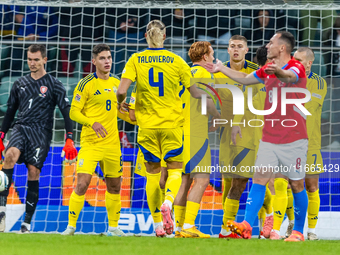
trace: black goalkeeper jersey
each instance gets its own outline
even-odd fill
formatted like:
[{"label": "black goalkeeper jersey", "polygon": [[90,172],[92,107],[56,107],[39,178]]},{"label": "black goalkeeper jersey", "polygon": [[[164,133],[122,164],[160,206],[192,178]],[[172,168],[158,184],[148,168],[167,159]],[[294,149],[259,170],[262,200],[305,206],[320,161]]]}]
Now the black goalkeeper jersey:
[{"label": "black goalkeeper jersey", "polygon": [[70,106],[69,101],[66,95],[66,91],[62,83],[57,79],[49,74],[45,74],[41,79],[34,80],[29,73],[28,75],[22,77],[15,81],[12,87],[9,98],[7,103],[8,107],[13,109],[18,110],[17,121],[14,123],[32,127],[33,128],[42,128],[52,131],[54,111],[57,104],[60,110]]}]

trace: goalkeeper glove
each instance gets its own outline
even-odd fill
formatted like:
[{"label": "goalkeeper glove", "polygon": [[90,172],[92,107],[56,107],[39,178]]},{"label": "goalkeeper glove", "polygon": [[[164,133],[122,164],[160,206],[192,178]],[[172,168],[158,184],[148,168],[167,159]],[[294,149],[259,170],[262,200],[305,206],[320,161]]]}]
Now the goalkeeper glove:
[{"label": "goalkeeper glove", "polygon": [[73,138],[73,136],[71,132],[68,132],[66,136],[66,140],[65,145],[62,151],[61,157],[64,157],[65,155],[65,162],[68,163],[72,164],[72,163],[76,162],[76,158],[78,153],[74,145]]},{"label": "goalkeeper glove", "polygon": [[2,156],[5,150],[5,147],[3,143],[3,140],[5,136],[5,133],[1,131],[0,132],[0,160],[2,160]]}]

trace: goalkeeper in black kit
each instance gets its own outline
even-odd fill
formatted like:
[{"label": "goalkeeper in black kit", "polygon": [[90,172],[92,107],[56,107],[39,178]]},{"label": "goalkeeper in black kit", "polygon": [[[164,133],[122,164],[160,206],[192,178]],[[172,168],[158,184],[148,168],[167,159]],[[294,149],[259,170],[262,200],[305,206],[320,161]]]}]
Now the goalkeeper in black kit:
[{"label": "goalkeeper in black kit", "polygon": [[[5,223],[7,198],[11,184],[14,167],[16,163],[25,163],[28,170],[28,176],[26,202],[26,212],[24,221],[21,226],[21,233],[30,233],[30,225],[39,197],[39,176],[45,160],[48,154],[52,137],[53,119],[54,111],[57,104],[64,118],[66,131],[66,142],[62,152],[68,162],[76,159],[77,152],[73,142],[73,123],[69,116],[70,105],[67,97],[65,88],[59,80],[47,73],[44,66],[47,61],[45,45],[34,44],[29,47],[27,53],[27,60],[31,73],[18,79],[12,86],[7,104],[8,108],[1,126],[0,135],[0,153],[5,152],[5,157],[2,170],[9,178],[9,184],[3,192],[0,192],[0,232],[5,232]],[[11,136],[5,150],[3,139],[10,128],[15,116],[18,109],[17,118],[12,128]]]}]

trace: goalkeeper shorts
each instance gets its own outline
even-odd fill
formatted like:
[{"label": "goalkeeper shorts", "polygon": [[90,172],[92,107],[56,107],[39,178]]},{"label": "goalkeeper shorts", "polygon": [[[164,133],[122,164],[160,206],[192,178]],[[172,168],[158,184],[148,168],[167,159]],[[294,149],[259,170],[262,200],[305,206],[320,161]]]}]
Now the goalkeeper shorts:
[{"label": "goalkeeper shorts", "polygon": [[139,147],[143,153],[144,157],[147,162],[161,162],[161,158],[162,159],[167,162],[183,162],[182,152],[183,150],[183,127],[179,127],[172,129],[147,129],[149,128],[140,129],[138,133],[138,143]]},{"label": "goalkeeper shorts", "polygon": [[122,176],[123,172],[122,165],[123,165],[120,147],[120,144],[114,144],[109,147],[94,146],[89,144],[83,143],[78,155],[77,168],[77,173],[84,173],[92,175],[93,174],[98,163],[99,163],[101,169],[105,177],[112,178],[116,178]]}]

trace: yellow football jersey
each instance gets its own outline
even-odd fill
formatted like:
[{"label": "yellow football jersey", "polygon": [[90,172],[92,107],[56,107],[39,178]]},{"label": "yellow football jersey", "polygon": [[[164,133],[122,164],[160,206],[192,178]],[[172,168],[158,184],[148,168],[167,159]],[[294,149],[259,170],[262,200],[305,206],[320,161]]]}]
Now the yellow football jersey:
[{"label": "yellow football jersey", "polygon": [[[247,86],[243,85],[234,81],[222,73],[216,73],[215,76],[216,84],[224,84],[235,85],[243,91],[244,96],[245,110],[244,115],[233,115],[233,98],[231,92],[227,89],[218,89],[217,91],[221,98],[222,103],[221,112],[221,119],[225,119],[229,122],[223,126],[230,129],[230,122],[232,119],[233,123],[240,122],[245,122],[245,128],[243,124],[240,124],[241,129],[242,137],[237,136],[236,141],[237,146],[240,146],[251,149],[254,149],[254,127],[248,126],[248,121],[255,118],[254,114],[250,112],[247,101],[248,93],[248,89],[252,86],[252,96],[254,97],[258,92],[262,85],[258,84]],[[257,70],[258,69],[258,65],[245,59],[244,67],[239,71],[249,74]],[[224,64],[230,68],[230,60]],[[229,143],[233,146],[232,142]]]},{"label": "yellow football jersey", "polygon": [[191,75],[190,68],[186,62],[179,56],[163,48],[157,49],[148,48],[144,51],[133,54],[127,63],[123,71],[122,78],[126,78],[137,82],[136,92],[138,96],[136,98],[136,117],[138,124],[141,128],[174,128],[182,126],[184,122],[182,106],[182,102],[178,94],[179,85],[181,81],[185,88],[189,88]]},{"label": "yellow football jersey", "polygon": [[[312,116],[308,115],[307,118],[307,131],[309,139],[308,146],[308,151],[321,149],[321,118],[323,102],[325,97],[327,93],[327,84],[325,80],[321,77],[314,73],[312,71],[308,77],[306,88],[310,91],[311,95],[311,101],[317,102],[319,105],[315,112]],[[308,110],[311,103],[307,102],[304,107]]]},{"label": "yellow football jersey", "polygon": [[[253,105],[255,109],[260,110],[264,110],[265,101],[266,97],[266,88],[264,84],[260,84],[262,85],[253,99]],[[258,126],[259,126],[263,124],[263,126],[254,128],[255,132],[254,143],[256,148],[257,146],[258,148],[261,138],[262,140],[262,131],[264,124],[264,116],[262,115],[257,115],[256,114],[255,119],[262,120],[263,122],[259,121],[251,123],[253,124],[251,125]]]},{"label": "yellow football jersey", "polygon": [[[71,119],[83,125],[81,135],[81,144],[85,142],[90,143],[99,143],[102,145],[109,145],[113,142],[119,142],[118,128],[117,123],[117,115],[128,122],[128,114],[124,114],[123,118],[121,113],[117,114],[117,103],[116,92],[120,82],[119,79],[112,76],[107,80],[99,79],[95,72],[86,76],[85,78],[81,79],[75,89],[71,106],[70,115]],[[105,138],[98,138],[92,127],[95,122],[101,123],[108,133]]]},{"label": "yellow football jersey", "polygon": [[[183,88],[182,96],[184,112],[183,115],[185,119],[184,131],[184,135],[188,135],[192,137],[197,137],[208,138],[208,128],[209,114],[202,115],[201,111],[201,99],[196,99],[192,97],[189,92]],[[203,67],[199,65],[194,65],[191,67],[191,71],[193,78],[191,83],[196,84],[197,88],[206,89],[208,88],[202,84],[197,83],[201,82],[209,85],[214,84],[214,76]]]}]

